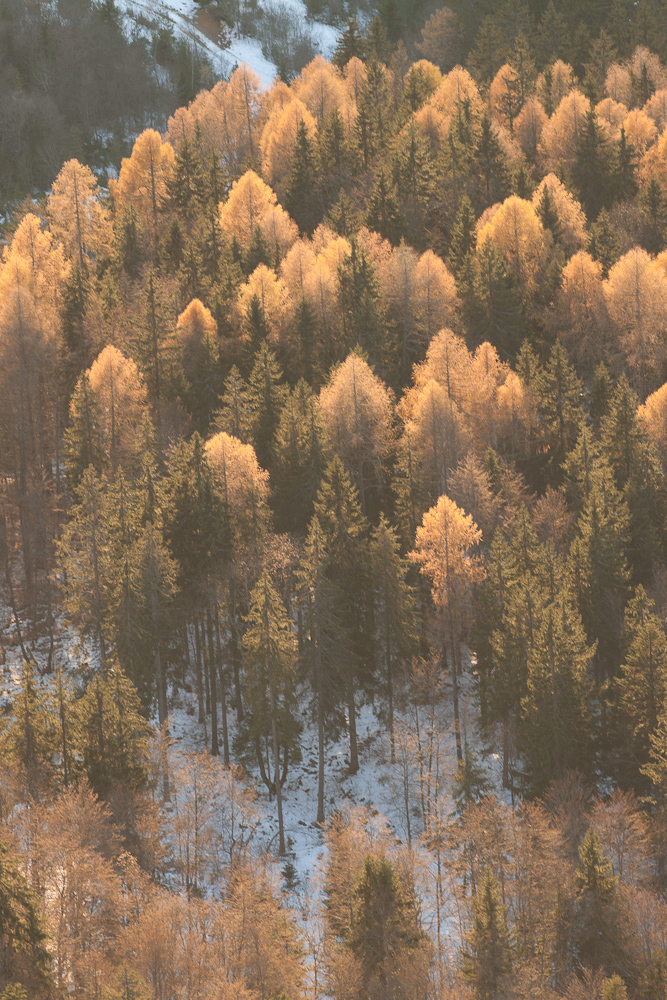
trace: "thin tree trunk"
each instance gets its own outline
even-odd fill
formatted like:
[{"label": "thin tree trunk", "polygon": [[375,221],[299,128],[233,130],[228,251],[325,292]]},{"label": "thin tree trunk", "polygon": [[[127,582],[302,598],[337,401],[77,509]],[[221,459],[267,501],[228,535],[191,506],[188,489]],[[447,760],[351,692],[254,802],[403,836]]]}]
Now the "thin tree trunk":
[{"label": "thin tree trunk", "polygon": [[215,613],[215,629],[217,662],[219,671],[221,711],[223,742],[223,756],[225,767],[230,767],[230,758],[228,729],[227,706],[226,700],[227,696],[226,681],[223,663],[221,638],[220,635],[219,612],[216,604]]},{"label": "thin tree trunk", "polygon": [[212,756],[219,756],[218,731],[217,721],[218,721],[217,687],[216,680],[217,669],[214,646],[212,622],[210,608],[207,606],[206,615],[206,625],[208,637],[208,650],[211,702],[211,752]]},{"label": "thin tree trunk", "polygon": [[196,681],[198,704],[198,722],[201,724],[205,722],[204,700],[203,681],[201,662],[200,640],[196,616],[195,617],[193,623],[195,639],[195,659]]},{"label": "thin tree trunk", "polygon": [[351,678],[348,678],[347,685],[347,696],[349,723],[350,763],[350,773],[353,774],[357,772],[359,767],[356,722],[356,714],[353,683]]}]

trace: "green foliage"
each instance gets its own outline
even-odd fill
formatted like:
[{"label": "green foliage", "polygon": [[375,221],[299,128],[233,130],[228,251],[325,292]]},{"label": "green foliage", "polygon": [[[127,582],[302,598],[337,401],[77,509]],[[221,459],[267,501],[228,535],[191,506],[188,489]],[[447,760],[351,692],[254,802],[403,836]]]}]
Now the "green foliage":
[{"label": "green foliage", "polygon": [[473,923],[468,935],[463,958],[463,975],[472,988],[474,996],[480,1000],[494,1000],[510,974],[511,968],[511,953],[504,906],[502,902],[496,877],[491,869],[487,869],[473,902]]}]

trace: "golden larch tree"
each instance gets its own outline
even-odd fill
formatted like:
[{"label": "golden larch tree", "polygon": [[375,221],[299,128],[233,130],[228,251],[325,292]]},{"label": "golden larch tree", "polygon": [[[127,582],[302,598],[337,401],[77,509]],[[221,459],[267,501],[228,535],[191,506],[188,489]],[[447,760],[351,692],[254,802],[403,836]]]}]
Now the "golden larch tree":
[{"label": "golden larch tree", "polygon": [[586,241],[586,218],[579,202],[574,198],[555,174],[549,173],[542,180],[533,195],[532,202],[533,207],[537,210],[542,199],[544,190],[548,189],[549,196],[558,218],[559,238],[566,253],[570,255],[583,247]]},{"label": "golden larch tree", "polygon": [[627,67],[615,62],[610,65],[607,72],[605,80],[605,94],[616,102],[623,104],[627,107],[630,107],[632,102],[632,80],[630,72]]},{"label": "golden larch tree", "polygon": [[644,154],[648,148],[654,144],[658,137],[658,129],[652,119],[643,110],[633,109],[624,120],[623,127],[628,140],[640,156]]},{"label": "golden larch tree", "polygon": [[227,234],[235,239],[239,247],[243,252],[247,251],[251,243],[255,229],[268,211],[277,204],[277,198],[273,190],[252,170],[248,170],[233,184],[227,200],[220,204],[219,212],[221,228]]},{"label": "golden larch tree", "polygon": [[581,132],[584,126],[586,116],[590,109],[590,102],[579,90],[574,89],[562,100],[543,130],[540,145],[540,153],[548,170],[556,171],[561,164],[569,169],[574,167]]},{"label": "golden larch tree", "polygon": [[535,97],[530,97],[523,106],[514,124],[514,137],[520,148],[526,157],[532,160],[536,159],[539,145],[543,131],[549,119],[540,101]]},{"label": "golden larch tree", "polygon": [[303,123],[310,138],[314,138],[317,127],[315,119],[304,103],[296,97],[283,107],[278,107],[272,112],[265,125],[261,135],[262,173],[273,187],[279,188],[287,178],[291,168],[298,127]]},{"label": "golden larch tree", "polygon": [[133,444],[143,416],[147,411],[146,390],[135,362],[112,345],[107,345],[99,355],[88,372],[89,384],[98,404],[97,408],[100,416],[100,427],[112,470],[124,466],[131,456]]},{"label": "golden larch tree", "polygon": [[572,357],[592,368],[607,356],[609,349],[609,327],[601,264],[583,250],[573,255],[563,270],[561,285],[554,306],[553,320],[556,330]]},{"label": "golden larch tree", "polygon": [[173,147],[167,142],[163,142],[159,133],[152,129],[147,129],[139,135],[134,145],[131,156],[122,160],[121,168],[117,182],[110,181],[110,190],[115,203],[120,210],[133,206],[141,218],[150,226],[154,240],[157,240],[159,214],[168,194],[169,183],[173,176],[175,157]]},{"label": "golden larch tree", "polygon": [[62,241],[66,254],[71,258],[76,259],[81,270],[85,269],[87,258],[103,252],[109,242],[110,232],[106,214],[99,200],[99,190],[97,180],[90,168],[73,159],[66,162],[54,182],[48,201],[48,212],[52,234]]},{"label": "golden larch tree", "polygon": [[634,371],[640,395],[645,396],[666,357],[665,336],[667,329],[667,276],[661,267],[641,248],[635,247],[621,258],[612,268],[604,285],[604,290],[607,307],[621,346],[631,367]]},{"label": "golden larch tree", "polygon": [[612,139],[617,139],[620,132],[620,129],[628,115],[628,109],[626,105],[613,100],[613,98],[607,97],[598,103],[595,108],[596,113],[601,122],[605,123],[608,128],[608,133]]},{"label": "golden larch tree", "polygon": [[426,512],[416,534],[415,549],[408,555],[419,567],[422,574],[429,579],[434,606],[442,621],[443,639],[443,659],[446,665],[446,648],[449,647],[454,699],[455,729],[458,760],[463,759],[458,700],[458,677],[461,672],[461,646],[471,609],[473,587],[484,578],[484,566],[476,550],[483,534],[473,520],[447,496],[442,495],[435,506]]},{"label": "golden larch tree", "polygon": [[656,447],[664,466],[667,468],[667,382],[646,398],[645,402],[638,410],[638,418]]},{"label": "golden larch tree", "polygon": [[547,235],[531,203],[513,195],[506,199],[492,218],[480,231],[478,237],[478,245],[482,245],[487,239],[492,241],[504,255],[523,293],[530,296],[535,289],[538,273],[543,265],[547,249]]},{"label": "golden larch tree", "polygon": [[246,320],[254,297],[260,303],[271,341],[275,346],[281,341],[289,316],[290,302],[286,286],[274,271],[261,264],[251,273],[246,284],[240,287],[237,302],[237,318],[240,325]]},{"label": "golden larch tree", "polygon": [[359,355],[353,352],[336,370],[320,394],[320,405],[323,422],[329,440],[358,487],[363,508],[365,508],[365,491],[370,482],[380,482],[383,462],[391,446],[392,436],[393,401],[391,392]]}]

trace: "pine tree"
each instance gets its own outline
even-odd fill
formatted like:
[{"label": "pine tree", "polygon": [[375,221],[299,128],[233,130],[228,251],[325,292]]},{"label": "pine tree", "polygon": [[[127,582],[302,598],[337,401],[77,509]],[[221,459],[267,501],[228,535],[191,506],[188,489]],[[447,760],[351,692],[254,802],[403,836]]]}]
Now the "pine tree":
[{"label": "pine tree", "polygon": [[68,480],[72,489],[76,488],[80,483],[86,470],[90,467],[99,475],[105,468],[107,463],[102,437],[100,409],[95,395],[92,391],[88,373],[84,372],[79,378],[70,405],[70,425],[65,432],[63,442],[63,453],[67,468]]},{"label": "pine tree", "polygon": [[581,895],[579,906],[580,927],[579,932],[579,953],[583,962],[595,966],[601,963],[610,944],[611,921],[613,917],[612,907],[616,894],[618,880],[613,873],[613,865],[610,857],[604,853],[598,834],[590,827],[578,849],[579,859],[576,875]]},{"label": "pine tree", "polygon": [[381,333],[381,298],[376,273],[371,261],[356,239],[352,239],[350,253],[345,255],[339,269],[341,308],[346,347],[352,349],[359,347],[373,359],[379,360]]},{"label": "pine tree", "polygon": [[519,746],[522,751],[528,789],[532,795],[542,794],[550,783],[572,770],[579,770],[583,773],[590,769],[588,690],[587,671],[596,647],[588,647],[580,616],[575,607],[563,596],[546,607],[537,628],[534,645],[528,659],[527,694],[523,700],[518,735]]},{"label": "pine tree", "polygon": [[48,937],[40,916],[38,898],[22,870],[20,859],[13,854],[7,844],[0,840],[0,952],[2,959],[0,970],[0,985],[7,990],[8,1000],[12,1000],[12,989],[17,1000],[21,1000],[20,988],[26,988],[22,995],[27,999],[29,994],[32,1000],[44,1000],[51,995],[50,955],[47,949]]},{"label": "pine tree", "polygon": [[620,744],[624,749],[624,755],[631,754],[632,773],[637,766],[641,770],[649,764],[651,738],[657,734],[659,719],[667,698],[667,640],[661,621],[655,613],[655,603],[648,598],[643,588],[638,586],[634,598],[627,604],[625,616],[627,652],[616,682],[620,709],[627,732],[623,733]]},{"label": "pine tree", "polygon": [[248,385],[241,375],[237,367],[233,366],[224,383],[221,399],[221,408],[214,414],[213,423],[216,430],[225,432],[246,443],[250,440],[252,420],[248,395]]},{"label": "pine tree", "polygon": [[370,552],[375,602],[376,643],[384,662],[391,755],[391,763],[395,761],[394,716],[394,679],[398,667],[404,664],[416,645],[416,628],[415,599],[412,589],[406,582],[409,564],[408,560],[401,557],[398,536],[382,514],[379,524],[371,533]]},{"label": "pine tree", "polygon": [[651,177],[642,192],[640,202],[646,223],[646,232],[643,242],[647,250],[653,254],[658,254],[663,250],[665,243],[665,235],[667,228],[667,199],[662,187],[655,177]]},{"label": "pine tree", "polygon": [[459,202],[455,224],[452,232],[448,259],[457,281],[465,283],[470,280],[473,257],[477,247],[477,221],[471,201],[465,194]]},{"label": "pine tree", "polygon": [[473,902],[473,924],[468,936],[463,959],[463,976],[470,985],[477,1000],[495,1000],[511,972],[511,953],[504,906],[495,875],[489,867],[486,872]]},{"label": "pine tree", "polygon": [[124,271],[133,280],[138,279],[140,268],[144,261],[143,236],[140,220],[133,206],[129,206],[124,212],[116,229],[113,255],[115,259],[116,266]]},{"label": "pine tree", "polygon": [[539,376],[536,387],[538,406],[543,437],[554,465],[560,464],[574,444],[582,419],[582,384],[569,362],[564,348],[560,340],[555,341],[548,363]]},{"label": "pine tree", "polygon": [[508,182],[505,161],[501,147],[492,125],[491,119],[485,114],[482,120],[478,138],[475,144],[474,154],[474,164],[478,178],[478,196],[482,207],[487,207],[494,203],[503,199],[508,192]]},{"label": "pine tree", "polygon": [[413,891],[407,891],[401,882],[395,868],[384,854],[378,857],[369,855],[364,860],[354,888],[354,913],[348,939],[348,945],[361,961],[363,970],[364,992],[374,996],[377,983],[383,991],[392,993],[392,968],[401,954],[417,948],[422,941],[423,935],[418,925],[416,902]]},{"label": "pine tree", "polygon": [[504,256],[491,240],[485,240],[474,258],[470,284],[464,286],[468,324],[474,343],[483,343],[487,341],[497,348],[502,356],[513,358],[518,352],[525,326],[521,300],[513,277]]},{"label": "pine tree", "polygon": [[326,462],[328,450],[324,438],[324,431],[318,406],[312,390],[304,380],[300,380],[288,396],[281,411],[273,444],[273,464],[272,479],[277,529],[298,533],[303,532],[312,515],[314,501]]},{"label": "pine tree", "polygon": [[56,752],[56,733],[48,699],[45,690],[36,682],[33,665],[24,660],[21,673],[21,685],[15,701],[13,717],[3,729],[0,739],[0,745],[8,760],[17,766],[26,795],[31,799],[40,800],[54,775],[54,759]]},{"label": "pine tree", "polygon": [[370,229],[375,231],[394,245],[398,244],[405,228],[405,223],[400,211],[394,188],[388,181],[385,172],[381,169],[374,187],[368,200],[368,205],[366,213],[366,224]]},{"label": "pine tree", "polygon": [[602,126],[591,107],[587,112],[583,126],[578,133],[576,153],[576,161],[573,173],[573,180],[578,190],[581,202],[589,219],[597,219],[601,209],[607,206],[610,198],[612,168],[612,156]]},{"label": "pine tree", "polygon": [[292,695],[296,650],[290,622],[283,604],[271,581],[269,573],[265,570],[251,594],[247,629],[244,639],[244,649],[250,699],[255,725],[259,723],[264,727],[270,727],[274,769],[273,784],[276,796],[279,828],[279,854],[284,856],[286,849],[282,803],[282,785],[280,761],[280,743],[288,753],[285,721]]},{"label": "pine tree", "polygon": [[634,198],[638,190],[636,177],[637,169],[637,156],[633,146],[626,137],[625,128],[621,126],[616,152],[611,181],[612,193],[614,199],[626,201]]},{"label": "pine tree", "polygon": [[342,679],[348,718],[350,750],[350,771],[355,774],[359,766],[356,727],[355,682],[364,681],[363,666],[367,671],[373,662],[367,646],[368,633],[365,627],[368,610],[368,558],[365,537],[368,526],[362,513],[357,492],[338,457],[334,456],[325,471],[315,502],[315,516],[318,521],[327,577],[332,582],[337,619],[345,623],[350,651]]},{"label": "pine tree", "polygon": [[81,766],[94,792],[102,799],[106,799],[115,791],[139,791],[147,785],[149,774],[149,739],[154,733],[141,712],[140,701],[136,690],[119,666],[115,665],[107,668],[91,679],[82,698],[76,704],[77,725],[79,730]]},{"label": "pine tree", "polygon": [[251,433],[258,461],[263,468],[271,468],[272,444],[278,423],[280,412],[285,402],[288,389],[282,382],[283,374],[273,351],[265,340],[261,345],[255,356],[254,364],[248,382],[247,400],[251,419]]},{"label": "pine tree", "polygon": [[291,168],[285,187],[284,206],[289,215],[297,224],[301,232],[311,235],[322,218],[321,201],[318,191],[318,175],[316,159],[312,141],[308,133],[305,122],[300,121],[297,128]]},{"label": "pine tree", "polygon": [[356,17],[351,17],[347,19],[345,27],[340,34],[332,56],[332,62],[342,71],[352,57],[364,59],[364,45],[359,30],[359,26]]}]

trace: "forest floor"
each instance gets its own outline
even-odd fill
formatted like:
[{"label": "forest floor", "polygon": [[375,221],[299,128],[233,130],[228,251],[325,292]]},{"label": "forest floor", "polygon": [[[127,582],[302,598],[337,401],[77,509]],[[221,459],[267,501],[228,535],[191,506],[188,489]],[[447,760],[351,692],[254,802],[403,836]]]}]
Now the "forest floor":
[{"label": "forest floor", "polygon": [[[376,701],[358,695],[357,716],[359,770],[351,775],[349,767],[349,736],[347,730],[326,741],[325,774],[325,815],[346,806],[365,807],[376,819],[377,825],[388,830],[397,843],[417,842],[422,832],[419,781],[414,748],[400,751],[415,738],[415,706],[396,709],[397,763],[391,765],[388,726]],[[303,887],[309,884],[317,871],[324,844],[323,832],[317,824],[317,728],[312,719],[310,692],[304,687],[299,698],[300,758],[291,762],[283,792],[283,808],[288,856]],[[177,769],[184,753],[203,750],[210,746],[210,717],[202,725],[198,721],[194,677],[186,678],[187,686],[169,694],[170,759],[172,771]],[[482,761],[490,791],[508,802],[508,793],[502,788],[500,756],[479,731],[479,713],[468,656],[468,668],[460,683],[461,724],[464,741]],[[10,715],[21,685],[22,654],[8,607],[0,605],[0,717]],[[437,706],[437,734],[445,807],[453,811],[453,803],[447,796],[456,772],[456,753],[450,689]],[[258,776],[248,775],[257,793],[258,819],[254,846],[277,857],[278,829],[276,803]],[[96,659],[90,655],[73,634],[59,623],[52,661],[60,664],[76,684]],[[43,635],[37,642],[24,644],[35,660],[35,675],[41,685],[51,689],[55,675],[44,672],[48,661],[49,639]],[[230,705],[228,715],[230,748],[236,732],[235,713]],[[418,721],[423,735],[429,730],[426,709],[420,709]],[[157,718],[151,720],[157,729]]]}]

